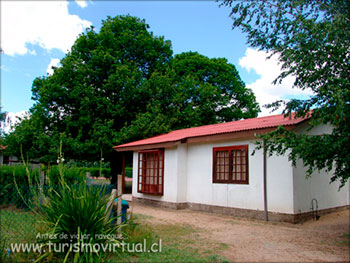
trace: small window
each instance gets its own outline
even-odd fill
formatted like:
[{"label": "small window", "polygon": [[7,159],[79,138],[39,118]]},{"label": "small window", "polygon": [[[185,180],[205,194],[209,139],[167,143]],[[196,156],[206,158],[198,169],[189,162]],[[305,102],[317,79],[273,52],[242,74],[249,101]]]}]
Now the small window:
[{"label": "small window", "polygon": [[248,145],[240,145],[242,146],[218,147],[213,149],[213,183],[221,183],[244,184],[249,184],[248,175]]},{"label": "small window", "polygon": [[163,185],[164,163],[164,150],[151,150],[149,151],[145,151],[139,152],[138,159],[138,192],[142,193],[158,195],[163,195]]}]

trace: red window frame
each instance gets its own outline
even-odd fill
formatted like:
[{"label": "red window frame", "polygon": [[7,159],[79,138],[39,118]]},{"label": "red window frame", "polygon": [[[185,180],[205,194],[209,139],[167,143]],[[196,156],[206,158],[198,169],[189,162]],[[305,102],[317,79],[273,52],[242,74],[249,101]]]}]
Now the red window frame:
[{"label": "red window frame", "polygon": [[[237,145],[239,146],[215,147],[213,149],[213,183],[238,184],[249,184],[249,180],[248,149],[248,145]],[[222,160],[217,160],[220,158]]]},{"label": "red window frame", "polygon": [[156,195],[163,195],[164,183],[164,149],[158,149],[156,150],[139,151],[138,156],[138,183],[137,188],[139,193],[142,193]]}]

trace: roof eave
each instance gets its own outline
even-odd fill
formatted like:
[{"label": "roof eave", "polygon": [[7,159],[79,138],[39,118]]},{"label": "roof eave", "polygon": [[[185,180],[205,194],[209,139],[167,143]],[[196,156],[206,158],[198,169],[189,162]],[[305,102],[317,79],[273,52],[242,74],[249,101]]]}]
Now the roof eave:
[{"label": "roof eave", "polygon": [[[117,151],[120,152],[133,151],[137,151],[164,148],[170,148],[178,145],[184,142],[190,143],[207,142],[228,140],[251,139],[256,137],[256,136],[265,134],[273,131],[279,126],[272,126],[274,127],[261,128],[232,132],[214,134],[190,137],[185,138],[181,140],[167,142],[157,143],[152,143],[148,144],[125,146],[121,145],[112,147]],[[289,130],[293,130],[297,125],[307,120],[302,121],[294,124],[281,125],[285,128]]]},{"label": "roof eave", "polygon": [[113,147],[114,149],[115,150],[119,152],[134,151],[147,150],[159,148],[168,148],[176,146],[182,142],[180,141],[171,141],[173,142],[156,143],[139,145],[129,146],[117,146]]}]

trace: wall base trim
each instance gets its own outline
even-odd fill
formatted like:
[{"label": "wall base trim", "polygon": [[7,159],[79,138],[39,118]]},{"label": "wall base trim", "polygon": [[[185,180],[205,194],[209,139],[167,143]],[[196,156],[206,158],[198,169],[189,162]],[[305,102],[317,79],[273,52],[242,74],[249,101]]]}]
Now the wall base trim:
[{"label": "wall base trim", "polygon": [[168,208],[177,210],[179,209],[183,209],[188,208],[188,203],[179,203],[163,201],[151,199],[137,197],[133,196],[133,202],[151,206],[158,207]]},{"label": "wall base trim", "polygon": [[[158,207],[168,208],[177,210],[180,209],[185,209],[187,208],[194,211],[208,212],[211,213],[227,215],[235,217],[249,218],[251,219],[264,220],[264,211],[262,210],[243,209],[241,208],[227,207],[211,205],[196,203],[179,203],[163,201],[149,199],[137,197],[133,196],[133,202]],[[315,213],[311,212],[307,212],[295,214],[291,214],[274,212],[268,212],[269,221],[294,223],[294,224],[303,222],[309,220],[313,219]],[[350,209],[350,205],[343,206],[337,207],[332,208],[324,209],[317,211],[317,216],[322,216],[329,213]]]}]

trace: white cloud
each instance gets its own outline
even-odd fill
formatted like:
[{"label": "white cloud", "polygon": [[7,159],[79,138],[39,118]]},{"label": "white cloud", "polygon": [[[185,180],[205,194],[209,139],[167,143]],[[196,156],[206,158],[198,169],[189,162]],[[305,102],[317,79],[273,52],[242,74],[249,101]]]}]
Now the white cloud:
[{"label": "white cloud", "polygon": [[81,8],[85,8],[87,6],[87,2],[84,0],[75,0],[75,1]]},{"label": "white cloud", "polygon": [[91,25],[91,21],[83,20],[79,16],[69,14],[68,9],[68,1],[5,1],[1,3],[1,30],[2,48],[7,55],[23,55],[29,53],[35,55],[35,50],[28,50],[27,44],[38,45],[45,49],[49,50],[56,48],[64,52],[70,49],[77,37],[79,33],[83,32],[85,28]]},{"label": "white cloud", "polygon": [[52,75],[53,74],[53,70],[52,67],[57,67],[60,62],[61,61],[57,58],[53,58],[53,60],[52,58],[47,68],[47,70],[46,70],[49,75]]},{"label": "white cloud", "polygon": [[19,112],[7,112],[4,121],[0,122],[0,125],[1,133],[3,133],[7,134],[13,130],[14,125],[18,123],[24,118],[28,117],[30,114],[26,111],[21,111]]},{"label": "white cloud", "polygon": [[262,76],[254,82],[246,85],[248,88],[252,89],[261,107],[262,111],[258,116],[263,116],[270,115],[270,109],[263,108],[262,106],[266,104],[271,103],[277,100],[285,98],[287,96],[291,96],[312,95],[311,91],[307,90],[303,91],[303,90],[297,88],[293,88],[293,84],[295,79],[291,76],[286,77],[281,84],[273,85],[272,82],[280,75],[281,71],[281,67],[278,62],[277,54],[268,60],[267,58],[269,54],[263,51],[253,50],[255,49],[248,48],[244,57],[239,60],[239,65],[244,68],[249,72],[254,69],[259,76]]}]

